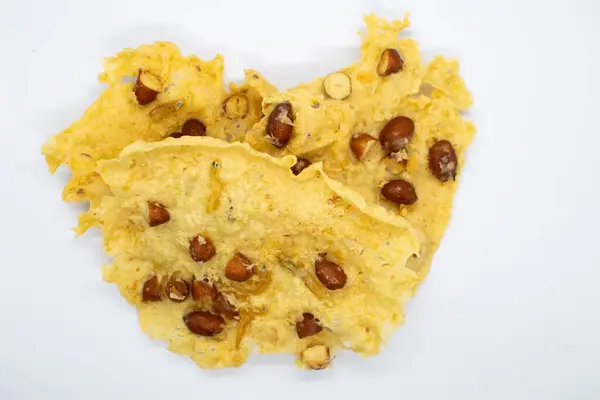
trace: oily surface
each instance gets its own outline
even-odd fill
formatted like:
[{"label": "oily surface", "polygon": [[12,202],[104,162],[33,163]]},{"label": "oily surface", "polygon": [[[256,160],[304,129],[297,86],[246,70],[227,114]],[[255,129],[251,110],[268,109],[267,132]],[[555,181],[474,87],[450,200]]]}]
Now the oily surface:
[{"label": "oily surface", "polygon": [[[458,72],[458,62],[438,56],[423,66],[416,42],[401,32],[410,25],[407,19],[391,22],[368,14],[358,61],[328,75],[280,93],[256,71],[247,70],[243,84],[223,85],[223,57],[207,62],[182,55],[174,44],[159,43],[121,52],[107,61],[99,80],[110,85],[75,124],[48,140],[43,149],[51,171],[66,163],[74,175],[62,194],[65,201],[90,200],[90,210],[81,215],[78,234],[96,224],[102,229],[105,249],[115,260],[103,269],[103,278],[118,285],[122,295],[138,309],[142,329],[154,338],[168,340],[170,350],[191,356],[201,367],[212,368],[241,365],[253,349],[266,353],[285,352],[297,355],[301,366],[316,369],[326,367],[337,350],[347,348],[364,355],[376,354],[394,328],[403,322],[403,306],[427,273],[450,217],[452,199],[460,178],[466,150],[475,133],[474,125],[460,116],[473,102]],[[435,178],[429,165],[431,145],[445,139],[456,153],[458,167],[450,180]],[[415,131],[406,137],[401,151],[392,152],[380,143],[382,129],[395,117],[408,117]],[[155,100],[141,106],[131,81],[142,70],[154,74],[161,88]],[[413,190],[401,206],[381,196],[385,183],[400,179]],[[180,289],[196,281],[206,285],[202,299],[189,293],[168,295],[176,278]],[[202,122],[207,137],[180,137],[185,123],[192,118]],[[353,137],[368,134],[372,139],[359,158],[350,143]],[[382,73],[380,61],[384,52],[399,55],[385,65],[395,67]],[[212,322],[209,328],[190,322],[190,314]],[[203,251],[190,253],[190,242]],[[278,129],[268,128],[275,119]]]},{"label": "oily surface", "polygon": [[[419,234],[421,257],[411,259],[409,265],[422,276],[426,275],[432,258],[450,218],[451,205],[463,162],[462,156],[475,134],[475,126],[462,118],[460,112],[469,108],[472,102],[470,94],[458,72],[458,61],[436,56],[426,67],[421,64],[417,43],[410,38],[399,38],[399,33],[409,25],[408,20],[388,22],[373,15],[365,16],[368,31],[363,37],[360,60],[341,70],[352,79],[351,95],[343,100],[331,99],[323,89],[323,77],[265,98],[263,104],[266,117],[247,134],[247,141],[256,149],[274,155],[294,154],[314,162],[322,161],[326,172],[334,179],[344,183],[361,194],[367,201],[382,205],[391,211],[405,216]],[[386,157],[390,153],[383,150],[376,140],[359,162],[352,152],[349,143],[352,136],[365,133],[377,139],[386,123],[398,115],[408,117],[414,121],[414,134],[400,155],[402,161],[396,162]],[[442,182],[434,177],[428,167],[428,149],[435,141],[445,139],[452,143],[459,159],[457,180]],[[287,146],[281,149],[273,146],[265,136],[269,114],[273,106],[281,102],[289,102],[294,110],[293,133]],[[399,206],[381,197],[381,187],[391,179],[405,179],[414,186],[418,200],[410,206]],[[401,71],[385,76],[378,76],[377,68],[381,53],[388,48],[397,49],[404,59],[404,66]]]},{"label": "oily surface", "polygon": [[[154,337],[168,340],[172,350],[189,355],[203,367],[220,367],[241,364],[254,344],[262,352],[288,352],[296,354],[315,342],[327,346],[332,353],[343,344],[360,353],[374,354],[393,328],[403,321],[403,305],[418,282],[417,274],[405,267],[406,260],[418,251],[418,243],[411,228],[402,217],[389,214],[379,206],[366,204],[360,196],[328,178],[316,164],[299,176],[290,173],[293,157],[277,159],[253,151],[246,145],[230,144],[211,138],[183,138],[129,146],[118,160],[101,162],[100,174],[115,196],[104,198],[99,211],[106,249],[116,260],[103,271],[105,279],[117,284],[127,300],[138,307],[142,328]],[[210,309],[211,305],[190,299],[177,304],[171,301],[145,302],[141,300],[141,286],[151,275],[166,276],[176,272],[187,279],[207,279],[239,309],[240,317],[227,321],[225,330],[217,337],[203,337],[190,333],[181,319],[186,312]],[[315,277],[314,264],[322,253],[342,267],[348,278],[345,287],[336,291],[328,290]],[[237,251],[246,255],[255,266],[254,276],[246,282],[236,282],[225,278],[225,265]],[[198,264],[189,255],[189,241],[199,233],[211,239],[216,248],[216,255],[208,261]],[[166,205],[171,217],[167,223],[151,228],[144,219],[144,204],[149,200]],[[295,323],[306,312],[316,315],[325,329],[315,335],[299,340]],[[238,349],[235,335],[243,324],[247,324]]]},{"label": "oily surface", "polygon": [[[68,165],[73,175],[63,192],[63,200],[71,202],[90,200],[92,209],[109,191],[97,172],[97,164],[99,160],[115,158],[128,145],[138,140],[159,141],[180,130],[186,120],[192,118],[200,120],[207,128],[207,134],[231,141],[237,140],[262,116],[260,106],[262,99],[260,93],[274,91],[274,87],[264,81],[260,74],[251,70],[246,71],[246,80],[240,85],[230,85],[230,94],[226,91],[223,81],[223,56],[217,55],[212,61],[203,61],[194,56],[184,57],[176,46],[165,41],[132,49],[127,49],[104,61],[105,72],[99,75],[100,82],[109,85],[102,94],[84,113],[81,118],[65,130],[50,138],[44,146],[43,151],[52,173],[62,164]],[[139,105],[133,91],[135,77],[140,69],[150,72],[159,79],[162,89],[155,100],[145,105]],[[223,110],[223,103],[228,96],[237,93],[247,94],[249,99],[249,112],[244,118],[228,119]],[[82,233],[91,225],[96,223],[92,211],[81,214],[78,232]]]}]

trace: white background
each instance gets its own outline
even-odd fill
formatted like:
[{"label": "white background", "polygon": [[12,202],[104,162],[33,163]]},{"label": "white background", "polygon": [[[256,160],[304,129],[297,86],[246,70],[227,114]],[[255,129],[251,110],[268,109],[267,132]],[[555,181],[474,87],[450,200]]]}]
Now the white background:
[{"label": "white background", "polygon": [[[597,0],[545,1],[526,0],[384,1],[186,1],[0,1],[0,270],[0,399],[263,398],[308,399],[312,398],[495,399],[600,399],[600,259],[599,252],[600,84],[600,4]],[[407,308],[407,324],[397,331],[380,356],[365,360],[349,353],[338,356],[332,369],[316,373],[298,371],[291,356],[257,356],[239,369],[204,371],[140,333],[135,310],[118,295],[116,288],[101,281],[100,267],[106,261],[97,231],[76,240],[71,229],[82,206],[62,203],[60,193],[69,176],[65,169],[50,177],[40,152],[43,141],[76,120],[102,90],[95,77],[101,70],[100,61],[118,50],[158,40],[172,40],[186,52],[210,59],[218,50],[226,56],[228,79],[240,80],[243,66],[257,69],[282,89],[348,64],[357,57],[362,14],[372,11],[389,18],[401,18],[405,11],[412,12],[412,36],[418,40],[426,60],[438,53],[461,58],[463,74],[475,97],[475,106],[469,114],[479,131],[469,152],[452,220],[428,278]]]}]

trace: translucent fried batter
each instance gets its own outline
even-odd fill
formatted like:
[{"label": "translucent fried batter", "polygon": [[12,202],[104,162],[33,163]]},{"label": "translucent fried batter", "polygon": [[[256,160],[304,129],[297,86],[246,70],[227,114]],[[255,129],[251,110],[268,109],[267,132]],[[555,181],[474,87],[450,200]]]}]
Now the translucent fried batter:
[{"label": "translucent fried batter", "polygon": [[[382,205],[392,212],[405,216],[419,233],[421,244],[421,258],[411,258],[408,265],[424,277],[428,271],[432,256],[440,241],[450,217],[452,199],[457,186],[457,180],[441,182],[434,177],[428,167],[428,149],[438,140],[447,140],[453,145],[458,157],[458,180],[464,161],[463,155],[475,133],[475,125],[463,119],[460,113],[470,107],[472,98],[459,74],[458,61],[437,56],[426,66],[422,67],[417,44],[414,40],[399,36],[400,32],[409,26],[408,19],[390,22],[369,14],[365,19],[368,31],[363,35],[360,60],[340,70],[351,78],[351,95],[343,100],[337,100],[328,96],[323,85],[324,78],[319,78],[286,91],[265,97],[263,105],[265,116],[247,135],[247,141],[253,148],[277,156],[293,154],[313,162],[322,161],[324,169],[330,177],[344,183],[358,192],[369,202]],[[289,102],[293,109],[293,133],[287,145],[281,149],[272,145],[267,134],[269,116],[274,107],[281,102]],[[384,126],[392,119],[399,116],[408,117],[414,122],[414,133],[403,150],[391,154],[377,141]],[[411,206],[400,206],[382,198],[381,187],[391,179],[404,179],[414,186],[418,200]],[[388,75],[380,75],[378,69],[382,56],[385,51],[399,52],[403,66]],[[350,146],[351,137],[368,134],[372,139],[360,152],[360,161]]]},{"label": "translucent fried batter", "polygon": [[[294,154],[300,156],[309,155],[339,143],[347,144],[347,138],[364,124],[366,120],[382,121],[389,117],[392,110],[398,107],[402,98],[418,91],[421,82],[422,70],[417,44],[414,40],[406,38],[399,39],[398,34],[409,25],[408,20],[388,22],[369,14],[365,19],[368,29],[361,46],[361,60],[339,71],[351,77],[352,91],[349,97],[343,100],[337,100],[330,97],[323,91],[324,76],[286,91],[266,96],[263,103],[263,110],[266,117],[247,134],[247,141],[256,149],[274,155]],[[274,147],[265,136],[269,115],[276,105],[288,100],[292,105],[295,118],[293,122],[294,132],[288,145],[281,149]],[[405,61],[402,73],[396,75],[391,79],[383,79],[377,75],[377,66],[381,51],[389,47],[397,48],[403,54]]]},{"label": "translucent fried batter", "polygon": [[[368,204],[353,191],[328,178],[317,163],[296,177],[290,169],[295,157],[275,158],[251,150],[247,144],[231,144],[209,137],[190,137],[149,144],[138,144],[128,147],[118,160],[103,161],[99,169],[114,196],[105,197],[98,212],[106,249],[116,260],[104,270],[105,279],[118,285],[123,295],[138,308],[143,329],[153,337],[167,339],[175,351],[188,354],[202,366],[211,368],[237,365],[245,359],[253,345],[261,352],[286,352],[297,354],[316,341],[335,352],[342,342],[361,354],[375,354],[387,337],[383,325],[396,326],[403,321],[403,307],[418,282],[418,275],[405,266],[407,259],[418,251],[418,243],[411,228],[402,217],[392,215],[379,206]],[[223,312],[222,304],[217,308],[225,320],[225,328],[220,334],[209,337],[195,335],[187,329],[181,318],[190,311],[215,309],[210,302],[187,300],[177,304],[167,300],[146,302],[141,299],[143,282],[153,276],[169,276],[174,273],[183,277],[209,280],[236,312]],[[328,290],[315,276],[315,261],[324,257],[338,263],[347,275],[347,284],[339,290]],[[251,260],[254,272],[250,280],[238,282],[227,279],[225,269],[228,260],[239,251]],[[295,322],[305,311],[317,315],[326,329],[310,338],[298,339]],[[200,264],[190,257],[190,240],[201,233],[215,245],[217,255]],[[150,228],[145,219],[143,206],[148,200],[162,204],[169,210],[170,221]],[[207,211],[206,203],[214,204],[215,188],[208,179],[215,159],[219,160],[219,205]],[[319,297],[309,285],[318,286]]]},{"label": "translucent fried batter", "polygon": [[[98,205],[101,198],[110,192],[96,171],[98,161],[117,157],[126,146],[138,140],[151,142],[162,140],[175,132],[180,132],[185,121],[192,118],[200,121],[207,129],[207,134],[231,141],[237,140],[245,135],[246,130],[262,117],[262,93],[269,93],[275,90],[259,73],[251,70],[246,71],[246,80],[240,86],[230,85],[231,94],[227,92],[223,82],[223,59],[220,54],[210,61],[203,61],[194,56],[184,57],[175,45],[165,42],[122,51],[104,62],[105,73],[100,74],[99,81],[108,85],[98,100],[88,108],[80,119],[65,130],[50,138],[43,148],[50,171],[54,172],[62,164],[68,165],[72,172],[72,177],[63,192],[63,200],[70,202],[89,200],[91,204],[90,211],[81,214],[77,232],[82,233],[90,226],[98,222],[92,210]],[[140,70],[152,74],[160,84],[161,90],[154,101],[141,106],[133,90]],[[243,116],[226,116],[223,102],[236,93],[248,99],[248,112]]]},{"label": "translucent fried batter", "polygon": [[[201,367],[216,368],[241,365],[254,347],[263,353],[287,352],[297,355],[300,365],[318,370],[327,366],[338,349],[350,349],[363,355],[375,354],[394,328],[403,322],[403,306],[427,273],[450,217],[452,200],[464,165],[464,154],[475,133],[475,126],[460,115],[471,106],[472,98],[460,76],[458,62],[438,56],[423,67],[416,42],[399,34],[410,25],[407,18],[392,22],[368,14],[358,61],[329,75],[280,93],[256,71],[246,70],[244,83],[223,86],[223,57],[206,62],[192,56],[184,57],[172,43],[159,43],[121,52],[107,61],[99,80],[109,86],[76,123],[50,139],[42,148],[52,173],[64,163],[72,170],[72,178],[63,191],[65,201],[90,200],[90,210],[80,216],[79,234],[94,224],[101,227],[106,251],[115,258],[103,271],[104,280],[116,283],[123,296],[138,309],[142,329],[153,338],[168,340],[170,350],[191,356]],[[391,180],[403,180],[415,193],[401,206],[381,196],[381,187]],[[430,157],[432,145],[441,142],[457,154]],[[297,324],[307,313],[320,329],[297,331]],[[397,131],[381,135],[385,125],[400,116]],[[194,118],[194,134],[207,137],[189,137],[182,125]],[[237,256],[236,274],[225,274],[227,264]],[[302,168],[290,169],[302,157]]]},{"label": "translucent fried batter", "polygon": [[[104,61],[104,71],[99,77],[99,81],[108,85],[99,98],[84,113],[82,117],[68,128],[49,139],[42,149],[52,173],[62,164],[68,165],[72,172],[72,178],[63,191],[63,200],[71,202],[90,200],[93,208],[108,191],[96,171],[96,165],[99,160],[116,158],[123,148],[138,140],[152,141],[161,140],[180,127],[189,116],[199,117],[205,124],[210,125],[216,121],[226,94],[222,79],[223,59],[219,54],[213,61],[203,61],[194,56],[184,57],[176,46],[170,43],[160,42],[151,45],[145,45],[135,49],[127,49]],[[143,106],[139,104],[133,91],[134,83],[128,78],[137,76],[140,69],[151,73],[158,78],[162,88],[155,101]],[[83,233],[96,218],[88,212],[81,216],[78,232]],[[161,105],[178,103],[167,112],[160,113]]]}]

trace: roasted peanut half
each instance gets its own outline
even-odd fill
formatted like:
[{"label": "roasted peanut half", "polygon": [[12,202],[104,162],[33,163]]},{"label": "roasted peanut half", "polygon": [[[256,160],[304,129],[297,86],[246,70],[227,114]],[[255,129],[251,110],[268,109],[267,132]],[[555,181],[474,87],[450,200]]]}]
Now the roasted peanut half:
[{"label": "roasted peanut half", "polygon": [[206,127],[202,122],[197,119],[189,119],[183,124],[181,132],[182,136],[206,136]]},{"label": "roasted peanut half", "polygon": [[153,276],[144,282],[142,293],[142,299],[145,301],[160,301],[161,299],[160,281],[157,276]]},{"label": "roasted peanut half", "polygon": [[203,336],[212,336],[221,333],[225,323],[224,319],[220,316],[207,311],[196,311],[186,314],[183,318],[184,322],[189,330],[193,333]]},{"label": "roasted peanut half", "polygon": [[194,280],[192,284],[192,296],[193,300],[197,301],[204,300],[209,300],[216,296],[217,292],[214,286],[206,280]]},{"label": "roasted peanut half", "polygon": [[412,184],[402,179],[397,179],[388,182],[382,187],[381,192],[384,198],[397,204],[409,205],[414,203],[418,200],[416,193]]},{"label": "roasted peanut half", "polygon": [[448,140],[440,140],[430,147],[429,152],[429,167],[433,175],[442,182],[447,182],[450,178],[455,179],[458,165],[457,155],[453,146]]},{"label": "roasted peanut half", "polygon": [[251,278],[253,274],[253,268],[252,263],[246,256],[241,253],[236,253],[227,264],[225,271],[225,276],[229,279],[238,282],[243,282]]},{"label": "roasted peanut half", "polygon": [[190,254],[193,260],[197,262],[204,262],[208,261],[216,255],[216,249],[212,241],[207,236],[198,235],[193,238],[190,242],[189,249]]},{"label": "roasted peanut half", "polygon": [[133,91],[139,104],[144,105],[148,104],[155,100],[158,94],[162,89],[160,81],[156,76],[149,72],[140,68],[136,82],[134,86]]},{"label": "roasted peanut half", "polygon": [[294,175],[298,175],[305,169],[309,166],[311,165],[311,163],[308,159],[299,157],[298,159],[297,157],[297,161],[291,168],[291,170]]},{"label": "roasted peanut half", "polygon": [[315,318],[314,314],[308,313],[303,313],[301,318],[296,324],[296,329],[298,337],[301,338],[312,336],[322,331],[322,327],[319,320]]},{"label": "roasted peanut half", "polygon": [[247,114],[249,110],[249,102],[247,96],[240,94],[234,94],[229,97],[224,101],[223,105],[223,109],[227,117],[231,119],[237,119],[244,118]]},{"label": "roasted peanut half", "polygon": [[379,139],[382,149],[389,152],[397,152],[403,150],[408,144],[414,134],[415,126],[413,120],[404,116],[398,116],[389,121],[380,132]]},{"label": "roasted peanut half", "polygon": [[370,135],[365,133],[356,134],[351,137],[350,142],[350,148],[351,150],[358,160],[361,160],[364,156],[369,150],[372,146],[376,139]]},{"label": "roasted peanut half", "polygon": [[268,141],[276,147],[281,148],[285,146],[289,141],[293,132],[293,125],[294,119],[292,105],[288,102],[283,102],[276,106],[271,113],[268,119],[266,130],[266,136]]},{"label": "roasted peanut half", "polygon": [[314,370],[318,370],[323,369],[328,366],[331,360],[330,353],[328,347],[323,345],[314,345],[309,347],[302,351],[300,358],[303,364],[309,368]]},{"label": "roasted peanut half", "polygon": [[170,118],[182,107],[183,103],[178,100],[173,100],[159,105],[153,108],[148,114],[151,119],[155,122],[160,122],[168,118]]},{"label": "roasted peanut half", "polygon": [[346,285],[347,277],[343,269],[337,264],[333,262],[321,259],[317,259],[315,263],[315,273],[320,282],[329,290],[337,290],[342,288]]},{"label": "roasted peanut half", "polygon": [[183,302],[189,295],[190,290],[190,286],[189,282],[182,278],[174,274],[167,282],[165,286],[165,294],[171,301],[176,302]]},{"label": "roasted peanut half", "polygon": [[168,209],[162,204],[157,202],[149,201],[147,203],[147,213],[146,218],[149,226],[154,227],[165,223],[170,220],[170,215]]},{"label": "roasted peanut half", "polygon": [[400,53],[395,49],[388,48],[382,52],[377,68],[377,73],[381,76],[386,76],[398,72],[402,70],[404,66],[404,61]]},{"label": "roasted peanut half", "polygon": [[213,300],[213,311],[231,319],[238,316],[239,313],[235,306],[230,303],[229,301],[222,293],[218,292],[215,296]]},{"label": "roasted peanut half", "polygon": [[343,100],[350,96],[352,91],[352,87],[351,78],[344,73],[340,72],[335,72],[327,75],[323,82],[323,86],[325,94],[334,99],[339,100]]}]

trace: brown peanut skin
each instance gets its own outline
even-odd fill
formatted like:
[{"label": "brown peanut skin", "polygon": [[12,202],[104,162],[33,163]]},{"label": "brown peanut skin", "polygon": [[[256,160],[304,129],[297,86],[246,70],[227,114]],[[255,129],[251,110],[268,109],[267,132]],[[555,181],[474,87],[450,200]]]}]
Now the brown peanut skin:
[{"label": "brown peanut skin", "polygon": [[301,338],[312,336],[322,331],[322,327],[320,323],[313,314],[309,313],[303,313],[301,320],[296,323],[296,329],[298,337]]},{"label": "brown peanut skin", "polygon": [[142,293],[142,297],[143,301],[161,301],[161,296],[160,281],[157,276],[153,276],[153,277],[145,281],[143,286]]},{"label": "brown peanut skin", "polygon": [[[208,237],[199,235],[194,237],[190,242],[189,251],[191,256],[194,261],[199,262],[204,262],[208,261],[213,258],[216,254],[216,249],[212,241]],[[204,238],[204,243],[202,243],[202,238]]]},{"label": "brown peanut skin", "polygon": [[377,71],[380,76],[385,76],[396,73],[402,70],[404,66],[404,61],[400,53],[396,49],[388,48],[382,52],[378,66]]},{"label": "brown peanut skin", "polygon": [[203,280],[193,280],[191,292],[192,292],[192,297],[194,301],[207,300],[211,299],[216,296],[217,292],[214,286],[207,282]]},{"label": "brown peanut skin", "polygon": [[229,279],[238,282],[242,282],[246,281],[251,278],[253,274],[252,263],[246,256],[240,253],[236,253],[228,263],[227,263],[225,271],[225,276]]},{"label": "brown peanut skin", "polygon": [[170,215],[168,210],[162,203],[147,201],[148,211],[148,223],[150,227],[153,227],[164,224],[170,220]]},{"label": "brown peanut skin", "polygon": [[227,299],[222,293],[218,292],[213,299],[213,311],[231,319],[238,316],[240,314],[237,310]]},{"label": "brown peanut skin", "polygon": [[365,133],[360,133],[362,134],[357,134],[352,136],[350,140],[350,148],[352,152],[358,160],[361,160],[365,154],[371,142],[375,141],[376,139],[370,135]]},{"label": "brown peanut skin", "polygon": [[293,111],[291,103],[287,102],[282,102],[275,107],[269,116],[266,129],[266,135],[269,142],[278,148],[283,148],[289,141],[293,132],[293,126],[287,124],[279,119],[283,116],[287,117],[290,121],[294,121]]},{"label": "brown peanut skin", "polygon": [[149,88],[143,84],[142,84],[140,79],[142,72],[141,68],[138,73],[138,76],[134,86],[133,91],[137,100],[140,105],[147,105],[155,100],[159,92]]},{"label": "brown peanut skin", "polygon": [[319,259],[315,263],[315,273],[318,279],[327,289],[332,290],[337,290],[342,288],[346,285],[347,277],[343,269],[337,264],[333,262]]},{"label": "brown peanut skin", "polygon": [[168,299],[172,301],[177,303],[182,302],[189,296],[190,290],[190,286],[189,282],[184,279],[180,277],[171,277],[168,281],[165,286],[165,294]]},{"label": "brown peanut skin", "polygon": [[305,169],[309,166],[311,165],[311,163],[308,159],[304,158],[297,158],[297,162],[291,167],[291,170],[294,175],[298,175]]},{"label": "brown peanut skin", "polygon": [[435,178],[443,182],[446,182],[451,179],[455,180],[458,166],[458,159],[453,145],[448,140],[439,140],[429,148],[429,168]]},{"label": "brown peanut skin", "polygon": [[203,336],[212,336],[221,333],[225,323],[224,319],[220,316],[207,311],[197,311],[186,314],[183,318],[184,322],[190,331],[195,334]]},{"label": "brown peanut skin", "polygon": [[384,198],[397,204],[401,204],[406,205],[414,204],[418,199],[416,193],[412,184],[404,180],[400,179],[396,179],[388,182],[382,187],[381,192]]},{"label": "brown peanut skin", "polygon": [[197,119],[189,119],[182,125],[181,136],[206,136],[206,127],[202,122]]},{"label": "brown peanut skin", "polygon": [[413,119],[403,116],[398,116],[389,121],[383,128],[380,133],[379,138],[380,143],[383,150],[389,152],[397,152],[403,150],[409,143],[414,133],[415,127]]}]

